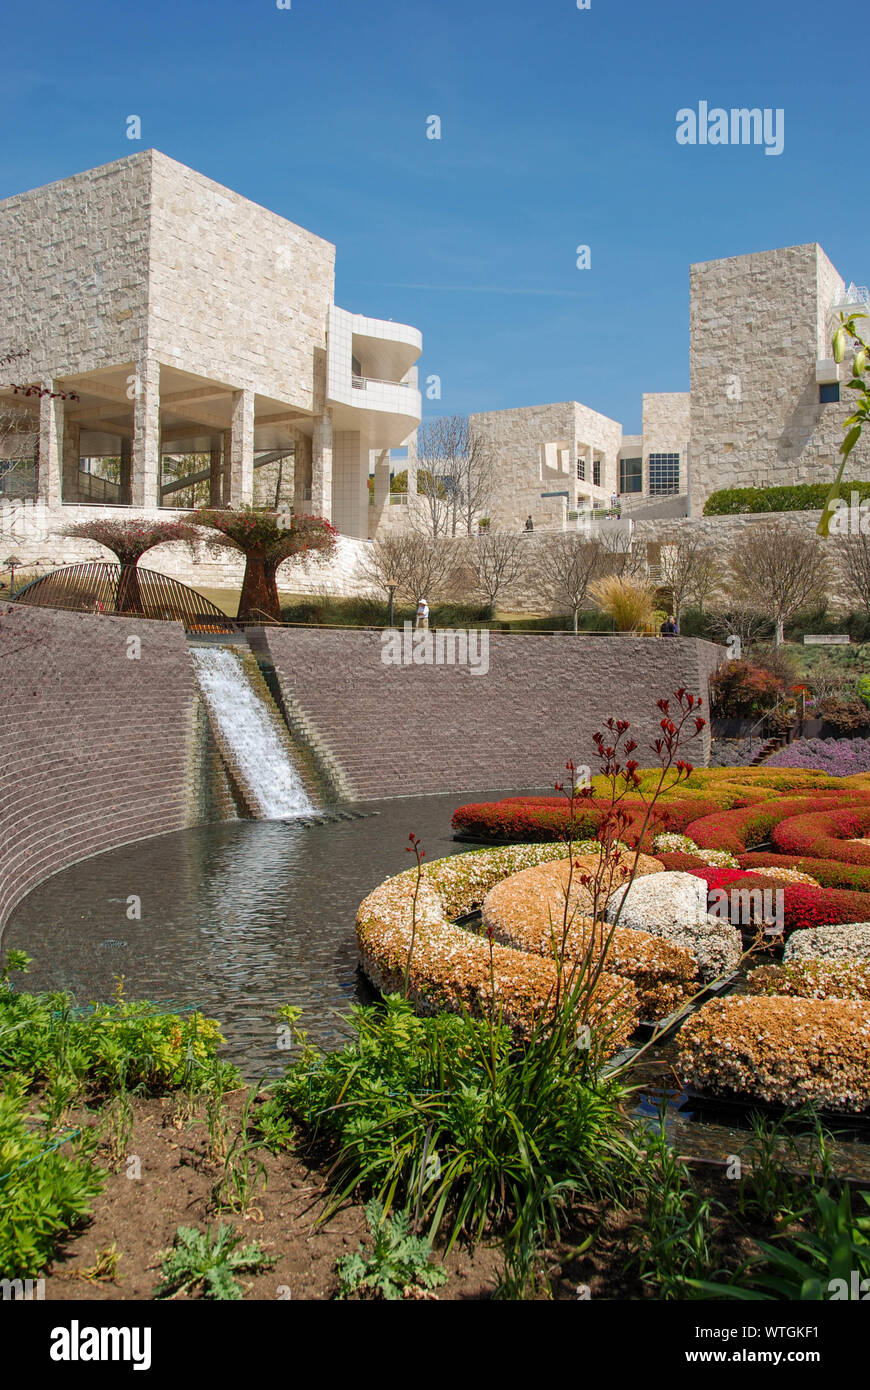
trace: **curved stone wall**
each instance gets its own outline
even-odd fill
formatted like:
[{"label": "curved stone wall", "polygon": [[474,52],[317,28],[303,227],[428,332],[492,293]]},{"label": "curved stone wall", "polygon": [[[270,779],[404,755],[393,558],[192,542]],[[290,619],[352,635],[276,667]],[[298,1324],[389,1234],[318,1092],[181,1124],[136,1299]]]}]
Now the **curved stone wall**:
[{"label": "curved stone wall", "polygon": [[2,693],[0,780],[0,929],[24,894],[55,872],[89,855],[148,836],[179,829],[195,821],[196,760],[194,755],[196,690],[184,632],[180,624],[62,612],[15,605],[0,611],[0,689]]}]

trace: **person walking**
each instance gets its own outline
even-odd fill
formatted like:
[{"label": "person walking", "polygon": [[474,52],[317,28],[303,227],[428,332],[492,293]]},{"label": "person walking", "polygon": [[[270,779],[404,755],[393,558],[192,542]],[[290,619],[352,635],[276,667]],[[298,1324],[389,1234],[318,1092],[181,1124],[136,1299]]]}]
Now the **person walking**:
[{"label": "person walking", "polygon": [[421,597],[417,605],[416,618],[416,629],[428,629],[429,625],[429,607],[426,599]]},{"label": "person walking", "polygon": [[530,532],[534,530],[534,524],[531,515],[528,515],[525,524],[525,531]]}]

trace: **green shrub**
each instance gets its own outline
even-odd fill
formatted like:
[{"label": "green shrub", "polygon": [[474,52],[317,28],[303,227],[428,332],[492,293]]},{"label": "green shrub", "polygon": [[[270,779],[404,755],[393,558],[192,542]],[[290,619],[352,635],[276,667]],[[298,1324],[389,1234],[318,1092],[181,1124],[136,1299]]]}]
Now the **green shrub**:
[{"label": "green shrub", "polygon": [[[60,992],[30,994],[11,990],[0,977],[0,1072],[16,1071],[26,1075],[29,1083],[71,1076],[79,1088],[98,1093],[137,1088],[157,1093],[194,1083],[196,1076],[209,1062],[225,1069],[227,1078],[239,1075],[231,1065],[217,1061],[217,1050],[223,1042],[217,1023],[197,1012],[180,1016],[147,1001],[126,1001],[118,990],[116,1002],[77,1007],[71,994]],[[25,970],[21,953],[9,953],[14,961],[6,969]]]},{"label": "green shrub", "polygon": [[528,1244],[542,1231],[558,1231],[560,1211],[571,1195],[604,1177],[610,1145],[618,1145],[617,1085],[589,1076],[589,1059],[569,1026],[518,1051],[507,1028],[452,1013],[418,1018],[410,1004],[394,995],[381,1007],[356,1007],[350,1021],[357,1037],[340,1051],[324,1054],[310,1048],[289,1068],[260,1113],[265,1141],[279,1146],[286,1142],[288,1116],[337,1148],[335,1202],[362,1186],[388,1207],[419,1208],[431,1239],[446,1220],[450,1225],[449,1245],[461,1234],[477,1240],[487,1231],[502,1231]]},{"label": "green shrub", "polygon": [[[830,488],[830,483],[806,483],[773,487],[725,488],[712,493],[705,503],[704,515],[725,515],[784,512],[802,510],[823,510]],[[870,482],[850,482],[844,485],[850,491],[856,492],[861,500],[870,496]]]},{"label": "green shrub", "polygon": [[[4,1093],[0,1097],[0,1275],[7,1278],[23,1278],[37,1276],[53,1254],[59,1239],[88,1218],[93,1200],[103,1187],[104,1175],[88,1157],[60,1152],[66,1138],[63,1131],[53,1135],[27,1112],[23,1079],[6,1077]],[[83,1147],[77,1131],[67,1132],[70,1140]]]}]

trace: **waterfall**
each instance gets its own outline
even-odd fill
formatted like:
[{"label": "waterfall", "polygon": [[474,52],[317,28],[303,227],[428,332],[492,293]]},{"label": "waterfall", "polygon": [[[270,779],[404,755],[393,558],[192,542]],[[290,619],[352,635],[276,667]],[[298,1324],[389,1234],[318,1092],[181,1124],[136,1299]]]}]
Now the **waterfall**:
[{"label": "waterfall", "polygon": [[234,652],[224,647],[194,648],[190,650],[197,679],[215,733],[259,819],[285,819],[306,815],[314,810],[286,744],[282,739],[266,704],[249,683],[242,664]]}]

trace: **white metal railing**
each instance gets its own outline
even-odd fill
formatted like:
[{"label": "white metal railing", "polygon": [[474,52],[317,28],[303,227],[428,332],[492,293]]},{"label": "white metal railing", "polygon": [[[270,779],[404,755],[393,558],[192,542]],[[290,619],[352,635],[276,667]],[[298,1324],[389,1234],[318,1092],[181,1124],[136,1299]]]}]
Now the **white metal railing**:
[{"label": "white metal railing", "polygon": [[411,383],[401,381],[397,382],[354,375],[352,377],[352,385],[354,389],[364,390],[368,385],[386,385],[398,387],[405,389],[415,389]]},{"label": "white metal railing", "polygon": [[847,289],[840,295],[836,296],[832,308],[838,309],[859,303],[870,307],[870,291],[867,286],[857,286],[852,282]]}]

